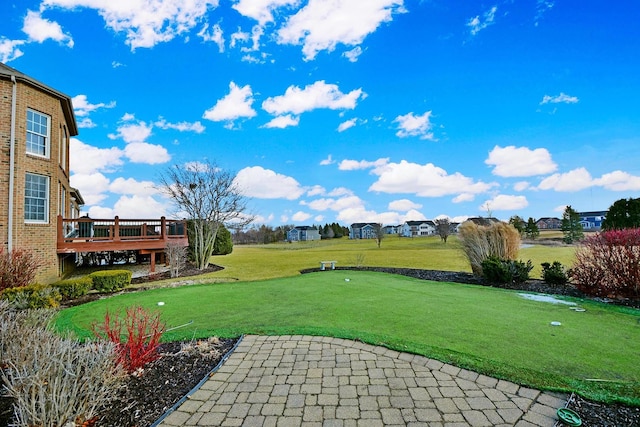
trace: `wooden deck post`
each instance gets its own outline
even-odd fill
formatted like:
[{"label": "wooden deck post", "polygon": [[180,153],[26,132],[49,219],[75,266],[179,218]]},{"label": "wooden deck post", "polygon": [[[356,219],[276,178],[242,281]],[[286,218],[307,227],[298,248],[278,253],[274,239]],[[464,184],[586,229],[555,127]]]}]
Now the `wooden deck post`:
[{"label": "wooden deck post", "polygon": [[59,242],[63,241],[64,234],[63,231],[63,220],[62,215],[58,215],[57,218],[57,242]]},{"label": "wooden deck post", "polygon": [[115,216],[114,221],[114,233],[113,240],[116,241],[120,241],[120,235],[119,220],[119,216]]},{"label": "wooden deck post", "polygon": [[167,240],[166,220],[166,219],[165,215],[164,217],[163,215],[161,218],[161,240]]}]

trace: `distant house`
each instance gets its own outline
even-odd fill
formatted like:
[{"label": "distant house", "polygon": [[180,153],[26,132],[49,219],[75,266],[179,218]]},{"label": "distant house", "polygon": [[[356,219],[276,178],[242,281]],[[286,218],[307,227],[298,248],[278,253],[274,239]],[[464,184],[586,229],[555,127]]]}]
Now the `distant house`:
[{"label": "distant house", "polygon": [[309,241],[320,240],[320,236],[319,231],[316,227],[306,226],[297,226],[287,231],[287,240],[291,242],[296,241]]},{"label": "distant house", "polygon": [[419,221],[406,221],[402,226],[400,234],[404,237],[427,236],[436,234],[436,226],[434,222],[430,220],[421,220]]},{"label": "distant house", "polygon": [[539,230],[549,230],[560,229],[562,225],[561,219],[552,217],[544,217],[537,220],[536,224]]},{"label": "distant house", "polygon": [[600,230],[603,222],[607,215],[608,211],[603,211],[579,212],[580,222],[584,230]]},{"label": "distant house", "polygon": [[349,239],[369,239],[376,238],[376,227],[381,225],[377,223],[354,223],[350,227]]},{"label": "distant house", "polygon": [[395,234],[399,234],[401,227],[401,226],[396,225],[390,226],[392,225],[383,227],[383,231],[385,234],[389,234],[393,235]]}]

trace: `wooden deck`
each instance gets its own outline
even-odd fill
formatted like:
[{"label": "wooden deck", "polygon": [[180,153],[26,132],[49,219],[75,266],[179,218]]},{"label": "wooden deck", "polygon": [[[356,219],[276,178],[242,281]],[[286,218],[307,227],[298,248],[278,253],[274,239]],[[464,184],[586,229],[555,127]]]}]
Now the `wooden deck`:
[{"label": "wooden deck", "polygon": [[155,253],[163,253],[169,242],[188,247],[187,226],[185,220],[170,220],[163,217],[159,219],[121,219],[117,216],[113,219],[97,219],[85,217],[69,219],[58,216],[58,225],[57,252],[61,254],[118,251],[136,251],[141,254],[151,254],[152,272],[155,265]]}]

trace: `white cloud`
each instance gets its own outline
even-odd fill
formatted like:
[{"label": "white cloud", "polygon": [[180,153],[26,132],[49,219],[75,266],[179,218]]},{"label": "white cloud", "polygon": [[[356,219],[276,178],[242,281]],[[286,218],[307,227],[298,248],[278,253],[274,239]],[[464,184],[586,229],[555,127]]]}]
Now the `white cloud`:
[{"label": "white cloud", "polygon": [[152,181],[138,181],[132,178],[127,178],[119,177],[112,181],[109,187],[109,191],[113,193],[127,195],[149,196],[160,193],[160,191]]},{"label": "white cloud", "polygon": [[545,175],[557,171],[557,165],[552,160],[550,153],[544,148],[540,148],[532,150],[526,147],[520,147],[510,146],[504,147],[495,146],[485,161],[486,164],[494,166],[492,174],[503,177],[526,177],[530,176]]},{"label": "white cloud", "polygon": [[565,210],[567,206],[568,205],[560,205],[556,207],[552,210],[555,212],[563,213]]},{"label": "white cloud", "polygon": [[328,193],[329,196],[334,197],[346,196],[350,196],[354,194],[353,191],[349,190],[348,188],[342,187],[338,187],[333,189]]},{"label": "white cloud", "polygon": [[396,200],[389,203],[388,208],[389,210],[405,212],[412,210],[422,209],[423,205],[413,202],[408,199],[399,199],[401,200]]},{"label": "white cloud", "polygon": [[379,175],[378,180],[371,185],[368,190],[393,194],[413,194],[423,197],[439,197],[448,195],[471,194],[477,194],[486,192],[497,184],[493,183],[485,183],[481,181],[476,181],[457,172],[449,175],[445,170],[430,163],[424,165],[408,162],[404,160],[399,163],[390,163],[381,168],[372,170],[374,174]]},{"label": "white cloud", "polygon": [[164,130],[169,129],[177,130],[181,132],[191,131],[200,134],[204,132],[205,128],[200,121],[192,122],[194,123],[185,122],[173,123],[167,122],[164,118],[160,117],[159,120],[154,123],[154,125]]},{"label": "white cloud", "polygon": [[536,14],[534,22],[534,26],[538,26],[539,22],[542,18],[545,13],[550,10],[554,7],[554,1],[550,0],[537,0],[536,7]]},{"label": "white cloud", "polygon": [[342,123],[338,126],[338,132],[342,132],[350,128],[355,126],[357,122],[357,120],[356,118],[352,118]]},{"label": "white cloud", "polygon": [[328,84],[323,81],[316,81],[314,84],[308,85],[303,89],[296,86],[291,86],[286,90],[284,95],[269,98],[263,102],[262,107],[264,110],[273,115],[280,115],[288,113],[292,113],[297,115],[320,108],[325,108],[333,110],[344,109],[355,109],[358,99],[363,98],[367,95],[360,89],[353,90],[347,94],[342,93],[336,84]]},{"label": "white cloud", "polygon": [[570,96],[561,92],[560,95],[554,96],[545,95],[540,103],[542,105],[550,103],[555,104],[559,103],[574,104],[579,102],[578,98],[574,96]]},{"label": "white cloud", "polygon": [[350,62],[356,62],[363,51],[361,47],[359,46],[358,46],[353,49],[345,52],[342,55],[347,58]]},{"label": "white cloud", "polygon": [[75,138],[70,138],[70,154],[73,159],[81,159],[81,161],[74,161],[70,162],[70,166],[72,173],[82,175],[91,174],[98,171],[111,172],[115,170],[124,163],[122,159],[124,154],[122,150],[114,147],[107,149],[102,149],[86,144]]},{"label": "white cloud", "polygon": [[326,192],[325,188],[319,185],[315,185],[308,190],[306,194],[309,197],[326,194]]},{"label": "white cloud", "polygon": [[232,81],[229,85],[230,91],[225,97],[217,101],[213,107],[205,111],[203,118],[208,120],[217,121],[227,121],[231,122],[240,118],[253,118],[258,113],[251,107],[254,101],[251,87],[247,85],[241,88]]},{"label": "white cloud", "polygon": [[257,21],[262,25],[274,21],[273,11],[284,6],[294,6],[299,3],[299,0],[238,0],[232,7],[242,15],[253,19]]},{"label": "white cloud", "polygon": [[82,119],[78,121],[77,120],[77,124],[78,128],[82,129],[85,128],[92,128],[96,127],[96,125],[90,118],[86,117]]},{"label": "white cloud", "polygon": [[110,208],[99,206],[91,206],[88,211],[89,217],[99,219],[114,218],[116,214],[112,208]]},{"label": "white cloud", "polygon": [[469,193],[462,193],[452,199],[453,204],[454,203],[460,203],[472,201],[475,199],[475,194]]},{"label": "white cloud", "polygon": [[322,160],[320,163],[320,165],[324,166],[334,164],[335,162],[336,161],[332,159],[332,155],[330,153],[327,158]]},{"label": "white cloud", "polygon": [[300,211],[298,211],[292,215],[292,220],[298,222],[303,222],[307,220],[312,217],[312,215],[308,213]]},{"label": "white cloud", "polygon": [[41,43],[50,39],[62,44],[64,44],[71,48],[73,47],[74,42],[71,36],[63,32],[61,27],[58,23],[42,18],[40,13],[29,10],[24,20],[23,29],[22,29],[28,36],[30,41]]},{"label": "white cloud", "polygon": [[305,190],[294,178],[280,174],[268,169],[258,166],[244,168],[236,174],[235,183],[246,196],[264,199],[284,199],[293,200],[297,199],[304,194]]},{"label": "white cloud", "polygon": [[[108,136],[112,139],[121,138],[127,143],[142,142],[152,135],[152,126],[142,121],[139,121],[135,123],[128,123],[120,126],[117,130],[117,134],[111,134]],[[130,115],[125,115],[122,120],[127,121],[134,118]]]},{"label": "white cloud", "polygon": [[220,53],[223,53],[225,49],[225,42],[223,34],[223,30],[221,29],[220,25],[216,24],[211,27],[211,31],[209,31],[209,24],[205,23],[203,27],[197,34],[200,37],[206,42],[213,42],[217,44]]},{"label": "white cloud", "polygon": [[7,63],[20,57],[25,53],[18,47],[23,45],[27,42],[23,40],[11,40],[4,37],[0,37],[0,62]]},{"label": "white cloud", "polygon": [[231,48],[235,48],[237,43],[239,42],[243,42],[243,43],[248,41],[250,37],[250,34],[241,30],[239,27],[237,32],[231,34],[230,46]]},{"label": "white cloud", "polygon": [[49,9],[59,8],[69,10],[84,8],[95,9],[104,20],[107,27],[117,33],[125,33],[126,43],[134,50],[138,48],[150,48],[161,42],[167,42],[182,34],[188,33],[205,19],[208,11],[218,6],[218,0],[162,1],[158,0],[117,1],[103,0],[44,0],[40,9]]},{"label": "white cloud", "polygon": [[160,164],[170,161],[171,157],[166,149],[160,145],[156,145],[143,142],[134,142],[127,144],[124,150],[125,155],[132,163],[153,164]]},{"label": "white cloud", "polygon": [[593,184],[593,180],[591,174],[584,168],[578,168],[566,173],[556,173],[542,180],[537,188],[541,190],[554,190],[560,192],[572,192],[582,190],[591,187]]},{"label": "white cloud", "polygon": [[505,195],[498,195],[493,198],[484,202],[480,207],[479,205],[479,210],[484,211],[493,211],[516,210],[522,209],[528,206],[528,202],[525,196]]},{"label": "white cloud", "polygon": [[299,123],[299,117],[293,116],[289,114],[286,115],[278,116],[274,118],[262,126],[265,128],[278,128],[282,129],[291,126],[297,126]]},{"label": "white cloud", "polygon": [[74,110],[74,114],[78,117],[86,117],[91,113],[99,109],[104,108],[110,109],[116,106],[116,102],[112,101],[108,103],[104,103],[92,104],[87,100],[87,95],[81,94],[72,98],[72,102]]},{"label": "white cloud", "polygon": [[71,176],[70,179],[71,186],[78,189],[82,195],[82,196],[87,206],[98,204],[106,198],[105,192],[108,191],[110,181],[102,173],[96,172],[93,173],[77,173]]},{"label": "white cloud", "polygon": [[115,203],[113,211],[114,214],[124,218],[158,218],[162,216],[168,216],[168,207],[150,196],[132,195],[134,196],[123,196]]},{"label": "white cloud", "polygon": [[310,0],[306,6],[290,17],[286,23],[278,32],[278,41],[283,44],[302,45],[302,51],[306,60],[313,60],[319,51],[333,51],[339,43],[349,46],[356,46],[362,43],[366,36],[374,32],[382,23],[391,21],[393,13],[404,13],[403,0]]},{"label": "white cloud", "polygon": [[389,163],[389,158],[381,158],[372,162],[363,160],[359,161],[346,159],[340,162],[339,166],[339,170],[359,170],[373,168],[380,168],[384,166]]},{"label": "white cloud", "polygon": [[479,15],[473,18],[469,19],[466,25],[470,28],[470,32],[473,37],[480,31],[486,28],[494,23],[495,14],[497,11],[497,6],[493,6],[487,11],[483,15],[482,20]]},{"label": "white cloud", "polygon": [[605,188],[612,191],[640,191],[640,177],[631,175],[631,174],[619,170],[610,173],[604,174],[601,178],[594,180],[594,184]]},{"label": "white cloud", "polygon": [[521,181],[516,183],[515,183],[513,187],[515,191],[523,191],[529,188],[530,188],[530,183],[526,181]]},{"label": "white cloud", "polygon": [[412,112],[405,115],[396,116],[398,117],[393,121],[398,123],[398,132],[395,134],[399,137],[419,136],[422,140],[433,140],[435,135],[431,132],[432,124],[430,123],[431,111],[427,111],[422,115],[415,115]]}]

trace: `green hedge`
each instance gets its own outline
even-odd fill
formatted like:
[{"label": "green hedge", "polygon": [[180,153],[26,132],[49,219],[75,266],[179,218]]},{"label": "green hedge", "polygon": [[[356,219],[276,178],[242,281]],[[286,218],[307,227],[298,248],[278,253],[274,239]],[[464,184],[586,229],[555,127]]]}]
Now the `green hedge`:
[{"label": "green hedge", "polygon": [[66,300],[78,298],[87,294],[89,290],[93,287],[93,278],[86,276],[85,277],[81,277],[63,280],[53,283],[51,286],[57,289],[61,295],[63,300]]},{"label": "green hedge", "polygon": [[131,283],[132,272],[128,270],[104,270],[91,273],[88,277],[92,279],[94,289],[100,292],[115,292],[122,289]]},{"label": "green hedge", "polygon": [[27,309],[54,308],[58,307],[62,298],[58,289],[47,285],[37,284],[30,284],[32,285],[4,289],[0,295],[0,298],[7,300],[13,306],[18,309]]}]

